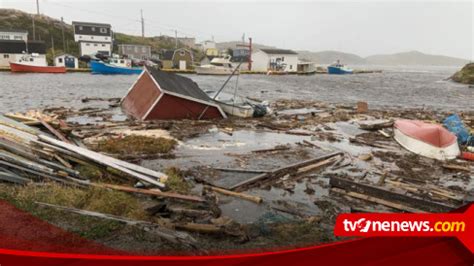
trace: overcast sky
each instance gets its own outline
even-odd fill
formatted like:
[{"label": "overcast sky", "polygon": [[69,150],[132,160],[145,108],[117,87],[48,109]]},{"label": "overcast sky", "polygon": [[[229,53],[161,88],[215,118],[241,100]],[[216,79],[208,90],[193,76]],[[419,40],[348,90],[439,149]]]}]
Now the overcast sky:
[{"label": "overcast sky", "polygon": [[[412,1],[289,1],[222,1],[140,1],[126,0],[119,1],[61,0],[39,0],[41,13],[56,18],[63,16],[66,22],[74,20],[110,23],[115,31],[139,35],[141,31],[139,20],[141,8],[144,12],[146,36],[173,35],[176,28],[180,36],[193,36],[200,40],[215,38],[216,42],[240,40],[245,32],[247,37],[253,37],[254,42],[288,49],[317,51],[326,50],[336,50],[365,56],[383,53],[393,53],[414,50],[432,54],[439,54],[469,59],[474,59],[474,44],[473,21],[474,6],[473,1],[416,2]],[[15,8],[30,12],[36,12],[36,0],[0,0],[0,8]]]}]

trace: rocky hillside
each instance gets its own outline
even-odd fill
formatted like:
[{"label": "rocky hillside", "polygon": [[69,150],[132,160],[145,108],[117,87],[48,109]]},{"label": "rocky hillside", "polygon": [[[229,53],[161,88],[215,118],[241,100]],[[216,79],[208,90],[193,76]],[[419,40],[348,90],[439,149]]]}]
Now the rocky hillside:
[{"label": "rocky hillside", "polygon": [[470,63],[468,64],[467,64],[459,71],[454,74],[451,78],[454,81],[465,84],[474,84],[474,63]]}]

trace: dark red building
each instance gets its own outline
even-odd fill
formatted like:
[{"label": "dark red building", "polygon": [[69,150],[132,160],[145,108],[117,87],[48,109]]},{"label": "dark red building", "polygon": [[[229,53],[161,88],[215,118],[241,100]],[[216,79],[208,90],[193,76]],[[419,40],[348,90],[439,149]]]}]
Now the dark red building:
[{"label": "dark red building", "polygon": [[121,105],[125,113],[140,120],[182,119],[215,119],[226,118],[225,114],[222,110],[206,93],[201,90],[195,82],[188,78],[149,67],[145,67],[145,69],[130,89],[126,96],[121,100]]}]

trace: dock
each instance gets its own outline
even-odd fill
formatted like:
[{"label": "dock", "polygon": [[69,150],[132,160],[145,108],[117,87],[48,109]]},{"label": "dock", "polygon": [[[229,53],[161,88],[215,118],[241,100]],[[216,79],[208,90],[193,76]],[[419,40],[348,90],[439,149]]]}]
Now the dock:
[{"label": "dock", "polygon": [[[270,74],[272,75],[305,75],[324,74],[328,74],[327,71],[316,71],[314,72],[293,72],[275,73]],[[162,69],[162,71],[167,72],[179,74],[196,74],[196,71],[191,69],[187,70],[173,69]],[[88,68],[78,68],[76,69],[72,68],[68,68],[66,72],[73,73],[90,73],[92,69]],[[241,70],[239,74],[250,75],[267,75],[268,72],[264,71],[257,71]],[[382,70],[354,70],[353,74],[363,74],[382,73]],[[10,72],[10,67],[0,67],[0,72]]]}]

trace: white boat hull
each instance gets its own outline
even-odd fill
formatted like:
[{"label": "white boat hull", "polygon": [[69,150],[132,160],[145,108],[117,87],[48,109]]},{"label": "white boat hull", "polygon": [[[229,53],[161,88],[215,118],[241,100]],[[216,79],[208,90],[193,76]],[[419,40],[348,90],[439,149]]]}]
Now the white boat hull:
[{"label": "white boat hull", "polygon": [[446,147],[437,147],[409,136],[403,133],[398,129],[394,127],[394,138],[401,146],[410,151],[419,155],[443,161],[457,158],[460,154],[459,146],[456,142]]},{"label": "white boat hull", "polygon": [[248,118],[253,117],[254,110],[253,108],[249,106],[247,107],[237,106],[233,106],[225,103],[219,102],[216,103],[221,107],[221,108],[223,111],[229,115],[244,118]]},{"label": "white boat hull", "polygon": [[[231,75],[233,71],[234,70],[230,68],[220,67],[196,67],[195,70],[197,75]],[[237,70],[235,74],[234,72],[234,75],[238,75],[239,73]]]}]

